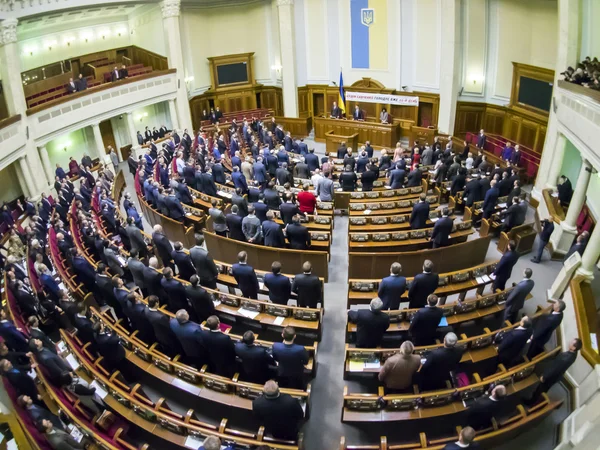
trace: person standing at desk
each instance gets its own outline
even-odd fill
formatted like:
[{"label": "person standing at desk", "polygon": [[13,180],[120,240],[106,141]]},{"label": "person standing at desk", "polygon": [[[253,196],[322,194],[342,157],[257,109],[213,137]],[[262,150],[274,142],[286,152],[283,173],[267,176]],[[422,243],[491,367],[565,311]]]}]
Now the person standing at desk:
[{"label": "person standing at desk", "polygon": [[380,113],[380,121],[382,124],[386,124],[389,123],[389,115],[386,109],[387,108],[382,108],[382,110]]},{"label": "person standing at desk", "polygon": [[353,120],[360,121],[364,121],[364,116],[362,111],[359,106],[360,105],[356,105],[353,114]]},{"label": "person standing at desk", "polygon": [[333,102],[333,104],[331,112],[331,118],[338,119],[342,118],[342,112],[341,108],[339,108],[336,102]]}]

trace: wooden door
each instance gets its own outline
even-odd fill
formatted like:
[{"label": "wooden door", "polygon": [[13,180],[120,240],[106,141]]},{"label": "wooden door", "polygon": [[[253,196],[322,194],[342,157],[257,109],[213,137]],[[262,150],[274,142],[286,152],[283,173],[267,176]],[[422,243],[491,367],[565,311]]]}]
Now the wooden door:
[{"label": "wooden door", "polygon": [[325,101],[324,94],[320,93],[314,93],[313,96],[313,115],[316,116],[320,116],[327,113],[325,105]]},{"label": "wooden door", "polygon": [[99,126],[106,154],[109,153],[107,149],[108,149],[109,145],[116,150],[117,149],[116,140],[115,140],[111,120],[107,120],[100,123]]},{"label": "wooden door", "polygon": [[428,127],[432,125],[433,113],[433,104],[430,103],[420,102],[419,106],[418,117],[418,126],[423,127]]}]

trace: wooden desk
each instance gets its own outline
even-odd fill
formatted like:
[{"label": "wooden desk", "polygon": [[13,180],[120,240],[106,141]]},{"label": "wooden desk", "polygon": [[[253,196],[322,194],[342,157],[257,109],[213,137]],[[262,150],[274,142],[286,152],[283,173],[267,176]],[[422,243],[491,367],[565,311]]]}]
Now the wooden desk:
[{"label": "wooden desk", "polygon": [[336,132],[332,130],[325,133],[326,150],[326,154],[333,153],[337,153],[337,149],[342,145],[340,144],[345,143],[347,147],[353,149],[355,152],[358,148],[358,133],[349,134],[345,135],[336,133]]},{"label": "wooden desk", "polygon": [[374,148],[394,148],[399,137],[399,124],[383,124],[375,122],[358,121],[339,119],[334,119],[314,117],[315,141],[320,142],[324,142],[326,138],[326,133],[332,131],[337,135],[346,136],[358,133],[358,145],[362,145],[368,140]]},{"label": "wooden desk", "polygon": [[404,276],[410,277],[422,272],[422,266],[425,259],[431,260],[434,264],[434,272],[439,273],[458,271],[466,267],[471,267],[484,263],[491,237],[484,238],[480,238],[450,247],[395,254],[385,253],[349,253],[349,278],[365,279],[363,278],[380,279],[389,275],[389,268],[393,262],[401,263]]}]

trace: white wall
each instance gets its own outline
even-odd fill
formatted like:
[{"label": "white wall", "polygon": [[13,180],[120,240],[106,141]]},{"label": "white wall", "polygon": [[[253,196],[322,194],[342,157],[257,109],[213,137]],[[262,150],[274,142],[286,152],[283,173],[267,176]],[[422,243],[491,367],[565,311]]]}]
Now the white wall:
[{"label": "white wall", "polygon": [[87,127],[64,135],[47,143],[46,146],[53,169],[58,162],[64,170],[68,170],[69,158],[72,157],[80,162],[84,154],[88,154],[94,159],[96,154],[93,131],[91,127]]},{"label": "white wall", "polygon": [[15,170],[17,162],[16,162],[0,170],[0,178],[2,181],[2,189],[0,189],[0,204],[11,201],[23,194],[20,182]]},{"label": "white wall", "polygon": [[131,32],[130,37],[131,45],[135,45],[157,54],[165,56],[166,52],[165,41],[162,20],[162,13],[159,5],[148,5],[135,10],[133,14],[129,17],[128,25]]},{"label": "white wall", "polygon": [[181,25],[184,56],[186,68],[186,77],[194,77],[190,90],[200,94],[210,86],[210,77],[208,57],[232,54],[254,52],[254,68],[256,82],[273,85],[277,83],[276,73],[270,67],[280,64],[277,12],[275,2],[261,2],[263,1],[230,7],[183,7]]},{"label": "white wall", "polygon": [[600,28],[597,26],[600,21],[600,2],[597,0],[582,0],[580,9],[581,13],[581,43],[579,60],[583,60],[586,56],[595,57],[600,57]]},{"label": "white wall", "polygon": [[25,71],[73,57],[130,45],[129,23],[122,21],[88,27],[76,28],[61,32],[42,35],[17,42],[21,56],[21,70]]}]

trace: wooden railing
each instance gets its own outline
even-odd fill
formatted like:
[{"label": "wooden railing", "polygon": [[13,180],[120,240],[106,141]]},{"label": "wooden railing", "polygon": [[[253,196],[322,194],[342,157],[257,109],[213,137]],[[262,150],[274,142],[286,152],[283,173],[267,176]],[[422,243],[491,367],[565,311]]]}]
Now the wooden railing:
[{"label": "wooden railing", "polygon": [[[573,302],[579,335],[583,345],[581,354],[590,365],[595,366],[600,364],[600,356],[598,352],[594,347],[598,348],[600,332],[600,322],[596,307],[595,297],[590,283],[586,281],[583,277],[576,276],[570,283],[571,292],[573,297]],[[592,334],[595,335],[596,342],[592,342]]]}]

